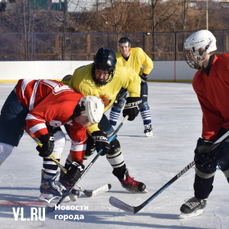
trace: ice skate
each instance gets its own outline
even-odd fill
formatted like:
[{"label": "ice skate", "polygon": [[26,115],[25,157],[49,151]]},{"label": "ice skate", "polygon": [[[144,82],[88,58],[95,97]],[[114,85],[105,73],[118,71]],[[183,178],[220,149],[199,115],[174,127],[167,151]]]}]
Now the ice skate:
[{"label": "ice skate", "polygon": [[[129,176],[129,173],[127,169],[126,170],[124,174],[124,178],[123,179],[119,179],[119,180],[121,183],[122,187],[126,189],[128,191],[134,193],[147,193],[148,191],[146,189],[146,185],[144,183],[136,181],[135,179],[134,181],[134,178]],[[116,176],[114,173],[113,174]]]},{"label": "ice skate", "polygon": [[205,209],[206,203],[206,199],[198,199],[195,197],[193,197],[189,199],[181,206],[180,211],[181,211],[180,218],[184,219],[187,218],[194,217],[202,214],[204,207]]},{"label": "ice skate", "polygon": [[[58,175],[58,174],[51,179],[49,178],[44,178],[45,174],[43,169],[42,171],[42,175],[40,188],[40,192],[39,201],[43,201],[48,202],[54,198],[52,197],[61,197],[60,193],[65,193],[63,192],[67,190],[60,182],[59,183],[56,179]],[[69,196],[68,198],[67,196],[64,201],[65,202],[69,202],[70,200]],[[58,201],[59,198],[54,199],[57,201]]]},{"label": "ice skate", "polygon": [[146,125],[145,126],[144,134],[145,132],[146,137],[150,137],[153,136],[152,127],[152,125],[150,124]]}]

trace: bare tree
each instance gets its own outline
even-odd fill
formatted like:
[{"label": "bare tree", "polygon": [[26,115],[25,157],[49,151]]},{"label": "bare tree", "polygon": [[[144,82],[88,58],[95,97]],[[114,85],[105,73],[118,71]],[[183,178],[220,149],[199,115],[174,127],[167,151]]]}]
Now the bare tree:
[{"label": "bare tree", "polygon": [[134,3],[130,1],[126,2],[121,0],[110,0],[109,3],[109,7],[107,7],[105,12],[103,13],[103,17],[106,22],[109,22],[109,27],[111,27],[113,31],[114,32],[118,33],[122,33],[124,30],[128,28],[129,24],[130,21],[134,19],[129,16],[132,14],[133,6]]},{"label": "bare tree", "polygon": [[[29,0],[18,0],[17,2],[16,17],[18,21],[18,32],[23,32],[23,47],[25,56],[24,58],[25,60],[29,60],[33,58],[32,54],[33,50],[33,35],[35,31],[36,33],[36,27],[41,23],[45,23],[45,20],[47,20],[51,19],[46,17],[42,20],[40,19],[36,21],[36,17],[39,18],[40,11],[46,7],[45,9],[49,8],[51,5],[51,1],[45,6],[39,6],[36,4],[36,0],[32,2]],[[22,31],[19,29],[22,28]],[[51,14],[50,17],[52,17]]]},{"label": "bare tree", "polygon": [[179,8],[180,3],[181,5],[181,0],[169,0],[165,2],[161,0],[150,0],[146,2],[137,1],[139,5],[140,9],[140,14],[139,12],[138,16],[147,23],[147,21],[150,21],[150,28],[151,28],[149,32],[151,32],[153,41],[152,51],[155,52],[156,44],[155,32],[157,31],[157,27],[162,24],[166,22],[168,20],[176,13]]}]

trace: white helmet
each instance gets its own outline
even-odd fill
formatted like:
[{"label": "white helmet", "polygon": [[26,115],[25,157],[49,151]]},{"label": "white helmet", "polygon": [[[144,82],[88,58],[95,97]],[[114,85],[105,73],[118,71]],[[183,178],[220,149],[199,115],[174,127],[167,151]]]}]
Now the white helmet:
[{"label": "white helmet", "polygon": [[104,112],[104,104],[102,100],[102,99],[99,98],[94,96],[88,95],[90,96],[82,97],[79,102],[79,103],[81,111],[80,115],[89,117],[88,118],[90,123],[93,124],[100,122],[101,119]]},{"label": "white helmet", "polygon": [[216,43],[216,39],[215,37],[210,31],[206,30],[200,30],[190,35],[186,40],[184,44],[184,58],[191,68],[199,69],[202,67],[202,63],[205,61],[207,53],[210,53],[217,50]]}]

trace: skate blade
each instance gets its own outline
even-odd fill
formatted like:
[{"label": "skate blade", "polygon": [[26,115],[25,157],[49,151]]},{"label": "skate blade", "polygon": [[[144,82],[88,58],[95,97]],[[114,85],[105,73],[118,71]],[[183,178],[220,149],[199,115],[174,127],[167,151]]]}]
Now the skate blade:
[{"label": "skate blade", "polygon": [[46,201],[50,199],[54,196],[52,194],[41,193],[38,199],[39,201],[44,202],[48,202]]},{"label": "skate blade", "polygon": [[146,137],[152,137],[153,136],[153,132],[147,132],[149,133],[145,133]]},{"label": "skate blade", "polygon": [[198,209],[200,210],[196,210],[195,212],[189,214],[181,213],[179,217],[181,219],[183,219],[195,217],[201,215],[203,213],[203,209]]},{"label": "skate blade", "polygon": [[144,194],[149,192],[145,189],[144,191],[139,191],[134,189],[128,188],[124,188],[129,192],[133,193],[137,193]]}]

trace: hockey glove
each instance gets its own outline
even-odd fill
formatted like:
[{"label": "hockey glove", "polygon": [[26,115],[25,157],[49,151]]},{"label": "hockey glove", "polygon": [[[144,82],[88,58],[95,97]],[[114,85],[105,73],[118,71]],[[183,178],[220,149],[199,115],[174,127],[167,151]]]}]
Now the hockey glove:
[{"label": "hockey glove", "polygon": [[43,147],[37,146],[36,148],[39,153],[39,156],[44,157],[45,157],[49,156],[52,152],[54,147],[54,143],[55,141],[54,137],[52,133],[49,133],[45,135],[41,135],[39,139],[43,145],[41,146]]},{"label": "hockey glove", "polygon": [[92,133],[92,138],[94,139],[95,145],[97,152],[98,152],[102,149],[104,150],[99,154],[103,156],[104,155],[110,151],[110,143],[108,142],[107,133],[104,131],[103,131],[99,130],[101,131],[96,131]]},{"label": "hockey glove", "polygon": [[84,165],[77,161],[72,161],[71,164],[68,165],[67,172],[67,182],[72,183],[77,182],[81,175],[84,169]]},{"label": "hockey glove", "polygon": [[125,108],[123,110],[123,116],[125,117],[127,115],[129,116],[128,119],[130,121],[134,120],[137,115],[138,115],[142,101],[140,97],[128,97],[126,100]]},{"label": "hockey glove", "polygon": [[205,139],[203,138],[199,138],[197,142],[197,144],[196,148],[194,152],[195,153],[194,160],[196,163],[203,167],[205,165],[211,162],[215,159],[215,156],[214,151],[208,151],[209,147],[214,143],[214,141]]},{"label": "hockey glove", "polygon": [[143,73],[140,77],[141,77],[141,81],[144,83],[147,82],[147,74]]}]

